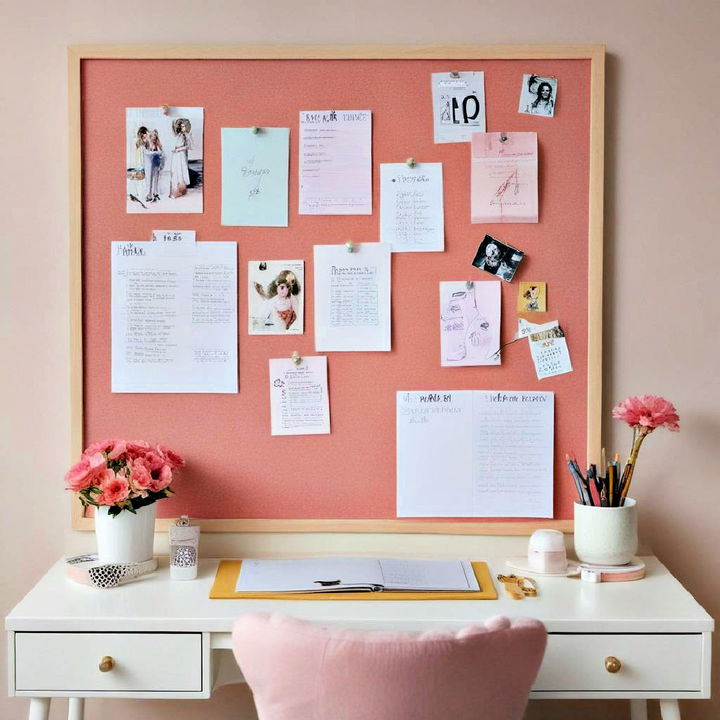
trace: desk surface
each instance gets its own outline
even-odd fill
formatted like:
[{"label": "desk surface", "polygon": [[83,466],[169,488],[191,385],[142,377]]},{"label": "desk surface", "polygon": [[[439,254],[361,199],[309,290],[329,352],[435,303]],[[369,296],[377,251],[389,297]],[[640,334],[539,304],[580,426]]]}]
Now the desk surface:
[{"label": "desk surface", "polygon": [[[280,612],[309,620],[362,628],[425,629],[455,628],[498,615],[535,617],[544,622],[549,632],[656,633],[692,633],[713,631],[715,622],[655,557],[642,557],[647,565],[647,576],[640,581],[592,584],[572,578],[538,577],[539,596],[518,601],[507,599],[499,587],[499,600],[467,601],[417,601],[399,602],[323,601],[315,602],[252,600],[210,600],[208,596],[218,563],[216,559],[202,559],[196,581],[170,581],[166,561],[162,559],[158,571],[135,582],[107,591],[77,584],[65,577],[64,561],[57,562],[6,618],[6,631],[161,632],[193,632],[230,633],[235,617],[247,612]],[[500,572],[509,573],[502,556],[479,558],[487,561],[493,576]]]}]

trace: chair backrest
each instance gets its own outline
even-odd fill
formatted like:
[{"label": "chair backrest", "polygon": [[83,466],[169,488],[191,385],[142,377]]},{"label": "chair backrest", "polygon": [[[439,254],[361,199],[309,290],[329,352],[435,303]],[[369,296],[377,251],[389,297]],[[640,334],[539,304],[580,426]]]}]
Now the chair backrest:
[{"label": "chair backrest", "polygon": [[238,664],[253,693],[259,720],[522,720],[529,693],[538,671],[546,645],[546,629],[538,620],[494,617],[482,625],[468,627],[457,632],[433,631],[420,633],[350,630],[318,626],[281,615],[246,615],[237,620],[233,632],[233,649]]}]

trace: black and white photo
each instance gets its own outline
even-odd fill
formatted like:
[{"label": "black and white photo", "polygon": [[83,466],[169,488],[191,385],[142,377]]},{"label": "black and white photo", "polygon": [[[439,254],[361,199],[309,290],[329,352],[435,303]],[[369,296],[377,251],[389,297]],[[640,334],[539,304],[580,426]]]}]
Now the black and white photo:
[{"label": "black and white photo", "polygon": [[485,235],[472,262],[474,266],[494,275],[507,282],[512,280],[524,256],[524,252],[497,240],[489,235]]},{"label": "black and white photo", "polygon": [[557,90],[558,82],[556,77],[543,77],[532,74],[524,74],[523,79],[518,112],[522,114],[530,114],[550,117],[554,117],[555,106],[557,99]]}]

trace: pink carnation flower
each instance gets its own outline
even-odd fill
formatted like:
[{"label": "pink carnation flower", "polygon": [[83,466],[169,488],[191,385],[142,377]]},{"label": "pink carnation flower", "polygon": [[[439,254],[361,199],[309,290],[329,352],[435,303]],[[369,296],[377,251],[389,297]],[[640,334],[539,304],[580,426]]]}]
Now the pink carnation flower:
[{"label": "pink carnation flower", "polygon": [[152,489],[153,479],[149,470],[143,458],[135,458],[130,465],[132,483],[135,488],[140,491]]},{"label": "pink carnation flower", "polygon": [[185,461],[181,456],[174,451],[164,446],[157,445],[157,449],[161,455],[165,458],[166,462],[170,467],[172,469],[179,469],[185,466]]},{"label": "pink carnation flower", "polygon": [[93,443],[84,450],[83,455],[92,455],[98,453],[107,453],[111,452],[115,445],[117,441],[113,440],[104,440],[102,441]]},{"label": "pink carnation flower", "polygon": [[670,402],[660,396],[648,395],[632,396],[615,406],[612,411],[613,417],[623,421],[632,427],[648,433],[659,427],[665,427],[671,431],[679,431],[679,417],[675,408]]},{"label": "pink carnation flower", "polygon": [[111,469],[105,468],[98,477],[101,494],[94,499],[98,504],[110,506],[119,504],[128,499],[130,489],[128,481],[125,477],[116,475]]},{"label": "pink carnation flower", "polygon": [[126,442],[121,440],[117,440],[113,442],[113,446],[108,452],[107,456],[109,460],[115,460],[120,458],[126,451]]},{"label": "pink carnation flower", "polygon": [[65,476],[67,489],[78,492],[96,484],[96,479],[105,466],[105,459],[101,452],[96,452],[92,454],[83,454],[79,462],[72,466]]},{"label": "pink carnation flower", "polygon": [[159,492],[170,486],[172,480],[172,471],[169,465],[163,465],[159,471],[152,471],[153,483],[150,489],[155,492]]},{"label": "pink carnation flower", "polygon": [[126,452],[129,459],[144,457],[151,448],[149,444],[143,441],[131,441],[126,443]]}]

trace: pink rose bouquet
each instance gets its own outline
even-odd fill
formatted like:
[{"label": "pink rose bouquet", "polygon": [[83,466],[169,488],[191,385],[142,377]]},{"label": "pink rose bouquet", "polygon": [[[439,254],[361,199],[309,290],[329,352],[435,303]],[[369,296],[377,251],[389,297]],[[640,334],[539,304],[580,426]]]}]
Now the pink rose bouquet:
[{"label": "pink rose bouquet", "polygon": [[185,466],[184,459],[174,451],[162,446],[152,446],[142,441],[134,442],[119,440],[108,440],[92,444],[83,452],[79,461],[69,469],[65,476],[66,488],[78,493],[82,505],[109,506],[109,514],[114,517],[124,510],[134,513],[137,509],[174,494],[171,486],[174,471]]},{"label": "pink rose bouquet", "polygon": [[660,396],[648,395],[630,397],[615,406],[612,411],[612,416],[628,424],[633,429],[633,441],[630,455],[624,469],[621,484],[624,498],[627,494],[640,448],[645,438],[657,428],[664,427],[673,432],[679,431],[679,417],[675,408],[670,402]]}]

